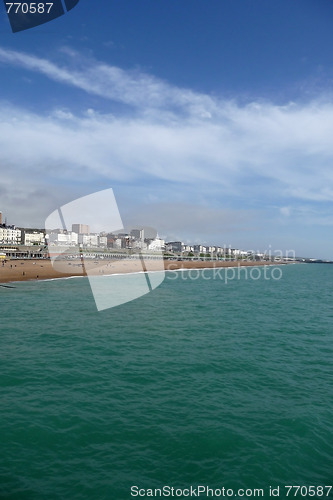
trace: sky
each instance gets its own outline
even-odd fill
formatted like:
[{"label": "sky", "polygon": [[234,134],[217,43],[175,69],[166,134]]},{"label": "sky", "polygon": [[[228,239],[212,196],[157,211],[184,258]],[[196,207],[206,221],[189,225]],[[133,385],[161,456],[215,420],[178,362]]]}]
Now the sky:
[{"label": "sky", "polygon": [[153,226],[165,239],[266,251],[295,251],[296,255],[333,260],[333,0],[80,0],[79,4],[65,15],[39,27],[17,33],[11,32],[4,6],[0,6],[0,209],[8,223],[29,227],[44,227],[47,216],[62,205],[100,190],[112,187],[124,225]]}]

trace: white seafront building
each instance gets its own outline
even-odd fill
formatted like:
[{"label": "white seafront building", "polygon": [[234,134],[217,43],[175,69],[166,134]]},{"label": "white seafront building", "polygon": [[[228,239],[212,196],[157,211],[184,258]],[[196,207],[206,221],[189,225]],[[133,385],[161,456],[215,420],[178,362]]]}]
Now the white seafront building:
[{"label": "white seafront building", "polygon": [[51,232],[45,237],[47,238],[50,245],[63,246],[77,246],[78,244],[78,234],[73,232],[64,233],[62,232]]},{"label": "white seafront building", "polygon": [[28,246],[35,245],[41,245],[45,244],[45,234],[41,232],[36,232],[38,231],[31,232],[23,231],[23,235],[24,245]]},{"label": "white seafront building", "polygon": [[151,251],[163,251],[165,248],[165,241],[162,239],[158,237],[150,241],[147,248]]},{"label": "white seafront building", "polygon": [[50,232],[46,237],[50,246],[67,246],[72,247],[80,245],[83,247],[107,248],[107,237],[96,234],[79,234],[73,231],[62,231],[56,230]]},{"label": "white seafront building", "polygon": [[106,248],[107,246],[107,237],[103,236],[101,236],[98,234],[79,234],[78,237],[78,243],[84,247],[89,247]]},{"label": "white seafront building", "polygon": [[4,227],[0,227],[0,243],[2,244],[17,245],[21,244],[21,230],[17,229],[13,226],[2,226]]}]

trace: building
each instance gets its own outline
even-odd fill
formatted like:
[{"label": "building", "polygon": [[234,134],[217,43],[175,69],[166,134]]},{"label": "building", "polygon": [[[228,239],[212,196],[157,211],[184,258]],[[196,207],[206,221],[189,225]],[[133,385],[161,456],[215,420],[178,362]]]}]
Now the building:
[{"label": "building", "polygon": [[161,251],[165,249],[165,241],[162,239],[157,237],[149,242],[148,245],[148,250],[155,251]]},{"label": "building", "polygon": [[46,238],[48,238],[49,244],[53,245],[64,246],[74,246],[78,245],[78,234],[74,232],[62,233],[57,233],[53,232],[48,235],[46,235]]},{"label": "building", "polygon": [[199,253],[206,253],[206,247],[202,245],[194,245],[194,252]]},{"label": "building", "polygon": [[136,239],[143,241],[144,239],[144,229],[132,229],[130,233],[130,235],[134,237]]},{"label": "building", "polygon": [[223,248],[218,246],[214,246],[213,249],[214,247],[214,253],[219,254],[223,254]]},{"label": "building", "polygon": [[107,241],[108,241],[106,236],[101,236],[97,234],[88,234],[90,235],[83,234],[79,234],[78,237],[78,241],[80,245],[81,243],[83,247],[99,247],[106,248],[107,246]]},{"label": "building", "polygon": [[146,250],[148,246],[146,242],[142,240],[138,240],[136,239],[131,242],[131,248],[133,249]]},{"label": "building", "polygon": [[22,240],[24,241],[24,245],[30,246],[31,245],[41,245],[45,244],[45,236],[43,232],[39,232],[35,231],[30,233],[31,232],[22,231]]},{"label": "building", "polygon": [[107,236],[99,236],[99,247],[106,248],[107,246]]},{"label": "building", "polygon": [[114,247],[114,243],[116,239],[116,236],[114,234],[110,233],[108,234],[107,235],[107,246],[108,248],[112,248]]},{"label": "building", "polygon": [[72,224],[72,232],[74,232],[78,234],[84,234],[89,235],[90,233],[90,229],[89,225],[83,224]]},{"label": "building", "polygon": [[21,244],[21,230],[15,228],[15,226],[8,226],[2,225],[0,228],[0,244],[5,244],[16,245]]},{"label": "building", "polygon": [[98,236],[94,234],[84,234],[80,233],[78,236],[78,243],[85,247],[87,246],[92,247],[97,247],[98,245]]},{"label": "building", "polygon": [[166,245],[166,249],[170,251],[177,252],[181,252],[183,251],[184,243],[180,241],[176,241],[172,242],[168,242]]},{"label": "building", "polygon": [[122,247],[122,241],[124,241],[120,238],[116,238],[113,243],[113,248],[117,249],[121,249]]},{"label": "building", "polygon": [[188,252],[192,253],[194,251],[194,247],[191,245],[185,245],[183,246],[183,250],[184,252]]}]

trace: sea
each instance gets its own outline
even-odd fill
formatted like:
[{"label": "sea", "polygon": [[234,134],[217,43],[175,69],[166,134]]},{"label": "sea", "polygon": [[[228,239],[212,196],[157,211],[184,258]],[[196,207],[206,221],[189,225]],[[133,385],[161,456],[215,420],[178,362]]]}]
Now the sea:
[{"label": "sea", "polygon": [[[266,269],[254,268],[252,274],[215,274],[214,270],[169,272],[160,286],[143,297],[98,313],[86,278],[15,283],[13,288],[0,288],[0,447],[0,500],[44,500],[160,498],[314,498],[333,498],[333,264],[293,264]],[[126,280],[127,276],[117,276],[114,283]]]}]

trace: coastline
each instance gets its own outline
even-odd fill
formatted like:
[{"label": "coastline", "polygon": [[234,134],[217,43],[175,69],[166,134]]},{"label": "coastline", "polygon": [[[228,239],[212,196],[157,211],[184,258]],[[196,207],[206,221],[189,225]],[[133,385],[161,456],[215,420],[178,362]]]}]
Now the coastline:
[{"label": "coastline", "polygon": [[[50,259],[41,259],[23,260],[17,259],[8,261],[4,265],[0,263],[0,283],[7,283],[23,281],[34,281],[87,276],[87,274],[82,267],[81,263],[62,261],[58,269],[53,268]],[[200,269],[242,267],[272,266],[288,264],[284,262],[256,261],[188,261],[164,260],[164,267],[165,271],[171,271],[191,269]],[[113,260],[94,262],[85,261],[84,264],[90,275],[115,275],[142,272],[143,270],[141,260]],[[150,260],[148,272],[161,271],[161,260]]]}]

